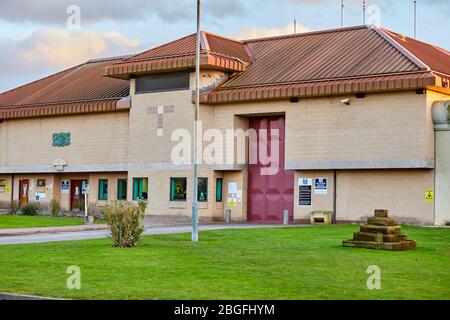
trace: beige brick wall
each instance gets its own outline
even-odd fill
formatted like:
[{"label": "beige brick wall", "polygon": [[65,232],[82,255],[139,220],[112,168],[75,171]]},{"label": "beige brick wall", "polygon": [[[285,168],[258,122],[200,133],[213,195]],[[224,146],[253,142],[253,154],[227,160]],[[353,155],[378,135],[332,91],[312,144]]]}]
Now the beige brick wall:
[{"label": "beige brick wall", "polygon": [[[313,211],[334,211],[334,182],[333,171],[326,170],[328,171],[295,171],[294,178],[294,221],[302,223],[308,222],[310,220],[310,216]],[[299,187],[298,180],[302,178],[309,178],[313,179],[312,195],[311,200],[311,206],[299,206]],[[314,189],[314,179],[321,179],[326,177],[328,184],[328,189],[326,195],[320,194],[315,194]]]},{"label": "beige brick wall", "polygon": [[351,98],[351,106],[345,106],[339,102],[346,96],[337,97],[304,99],[297,103],[291,103],[287,101],[280,101],[240,104],[216,105],[215,120],[216,127],[222,130],[232,128],[235,121],[235,115],[264,115],[272,113],[286,113],[286,160],[293,168],[299,162],[323,160],[336,161],[367,161],[371,162],[413,160],[433,160],[433,135],[430,129],[430,111],[426,104],[426,95],[419,95],[414,92],[400,92],[389,94],[371,94],[362,99]]},{"label": "beige brick wall", "polygon": [[[51,166],[57,158],[64,158],[69,166],[77,166],[115,164],[122,164],[127,163],[128,141],[128,112],[115,112],[86,115],[77,115],[61,117],[51,117],[3,121],[0,125],[0,164],[3,167]],[[52,147],[52,135],[59,132],[71,132],[71,145],[63,148]]]},{"label": "beige brick wall", "polygon": [[337,221],[365,221],[368,216],[372,216],[375,209],[388,209],[391,217],[395,219],[400,223],[405,222],[415,224],[433,224],[434,204],[425,202],[425,190],[434,188],[434,175],[433,170],[348,170],[344,171],[339,171],[337,177]]}]

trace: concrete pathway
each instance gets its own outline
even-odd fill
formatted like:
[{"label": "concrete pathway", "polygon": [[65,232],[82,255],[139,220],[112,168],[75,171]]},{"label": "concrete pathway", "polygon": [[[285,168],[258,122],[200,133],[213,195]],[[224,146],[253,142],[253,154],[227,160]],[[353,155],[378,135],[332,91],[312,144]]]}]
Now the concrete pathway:
[{"label": "concrete pathway", "polygon": [[103,224],[99,224],[97,225],[83,225],[73,226],[51,227],[24,228],[8,229],[0,229],[0,237],[13,236],[29,235],[34,234],[51,233],[72,232],[88,231],[106,230],[107,226]]},{"label": "concrete pathway", "polygon": [[[97,239],[108,238],[109,236],[107,230],[94,230],[92,231],[62,232],[54,233],[42,233],[25,235],[7,236],[0,237],[0,245],[19,244],[42,243],[80,240]],[[275,227],[300,227],[297,225],[292,226],[274,225],[265,225],[243,224],[232,225],[218,224],[216,225],[212,224],[210,225],[200,225],[199,230],[202,231],[215,230],[238,229],[268,228]],[[180,226],[170,227],[167,226],[163,227],[154,227],[146,228],[143,235],[170,234],[188,233],[192,231],[190,226]]]}]

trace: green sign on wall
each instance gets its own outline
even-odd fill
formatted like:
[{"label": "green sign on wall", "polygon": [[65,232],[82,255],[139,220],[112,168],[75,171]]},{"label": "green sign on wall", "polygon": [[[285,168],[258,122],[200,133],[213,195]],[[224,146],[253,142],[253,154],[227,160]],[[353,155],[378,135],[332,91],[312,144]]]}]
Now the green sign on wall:
[{"label": "green sign on wall", "polygon": [[52,138],[53,141],[52,145],[55,147],[65,147],[70,145],[71,143],[71,133],[69,132],[61,132],[59,133],[54,133]]}]

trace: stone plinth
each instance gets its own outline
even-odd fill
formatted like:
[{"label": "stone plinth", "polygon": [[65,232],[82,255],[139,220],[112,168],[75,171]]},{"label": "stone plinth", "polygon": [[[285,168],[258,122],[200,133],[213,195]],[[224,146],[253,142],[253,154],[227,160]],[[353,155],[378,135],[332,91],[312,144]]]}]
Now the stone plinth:
[{"label": "stone plinth", "polygon": [[395,251],[407,250],[416,248],[416,242],[412,240],[407,240],[407,236],[401,233],[401,226],[397,225],[393,219],[389,217],[387,210],[375,210],[374,217],[368,218],[367,224],[360,227],[360,232],[354,233],[354,236],[352,240],[344,241],[342,246],[349,247],[353,247],[388,250]]}]

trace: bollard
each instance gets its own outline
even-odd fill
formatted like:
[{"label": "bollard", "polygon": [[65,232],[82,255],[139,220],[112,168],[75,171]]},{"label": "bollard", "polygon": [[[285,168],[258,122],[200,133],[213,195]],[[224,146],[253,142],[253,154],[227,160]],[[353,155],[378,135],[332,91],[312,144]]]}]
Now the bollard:
[{"label": "bollard", "polygon": [[288,210],[284,210],[283,215],[283,223],[284,225],[288,225],[289,223],[289,212]]},{"label": "bollard", "polygon": [[225,217],[227,225],[228,224],[232,223],[231,222],[231,209],[226,209]]}]

